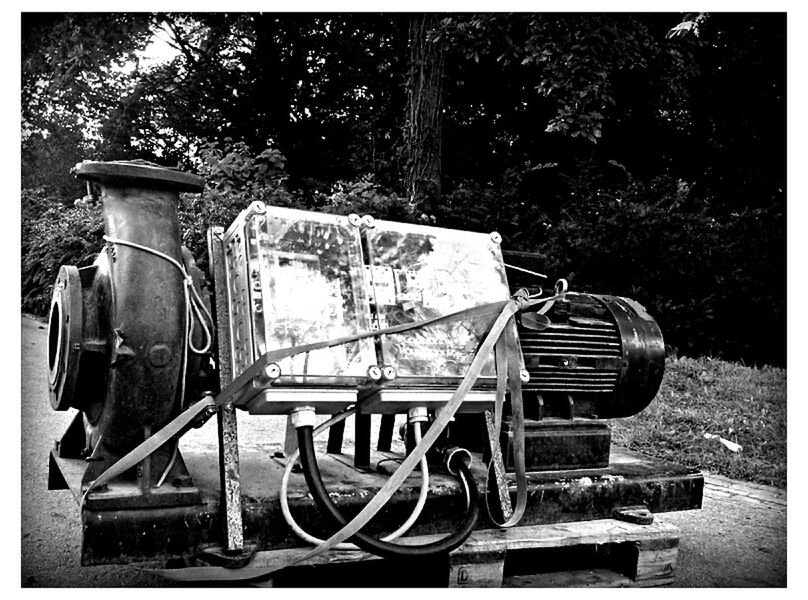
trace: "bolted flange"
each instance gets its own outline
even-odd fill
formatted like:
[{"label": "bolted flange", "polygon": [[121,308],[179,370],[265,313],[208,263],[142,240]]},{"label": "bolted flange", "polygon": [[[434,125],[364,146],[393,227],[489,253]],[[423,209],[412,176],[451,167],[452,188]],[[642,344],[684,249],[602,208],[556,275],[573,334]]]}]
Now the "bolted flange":
[{"label": "bolted flange", "polygon": [[63,411],[75,405],[73,403],[78,377],[82,346],[83,309],[82,300],[82,287],[78,269],[71,265],[65,265],[60,268],[54,287],[48,329],[48,355],[50,398],[51,405],[56,410]]}]

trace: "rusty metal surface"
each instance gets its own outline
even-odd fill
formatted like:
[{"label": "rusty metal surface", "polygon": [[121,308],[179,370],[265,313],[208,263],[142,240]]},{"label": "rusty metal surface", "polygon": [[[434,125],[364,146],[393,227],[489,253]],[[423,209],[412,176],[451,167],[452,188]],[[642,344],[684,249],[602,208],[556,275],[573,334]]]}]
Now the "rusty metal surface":
[{"label": "rusty metal surface", "polygon": [[[609,426],[603,421],[583,419],[570,420],[554,418],[537,421],[528,420],[525,424],[525,445],[526,463],[528,471],[552,471],[589,468],[603,468],[608,466],[611,441],[611,432]],[[511,423],[506,419],[503,423],[501,440],[504,451],[506,468],[513,471],[513,433]]]},{"label": "rusty metal surface", "polygon": [[[528,474],[529,486],[528,507],[520,525],[555,523],[611,518],[614,508],[641,505],[656,513],[700,508],[704,483],[702,475],[694,470],[614,448],[609,468]],[[89,513],[85,521],[85,533],[90,539],[99,540],[98,527],[107,539],[92,548],[92,562],[130,562],[136,554],[144,557],[150,553],[154,559],[189,556],[199,549],[200,540],[220,546],[221,520],[218,467],[209,455],[186,451],[185,455],[195,483],[203,491],[203,501],[194,511],[185,513],[194,527],[207,527],[206,532],[189,531],[187,544],[182,548],[173,532],[170,542],[155,535],[144,542],[133,538],[125,527],[116,531],[111,524],[111,515]],[[241,455],[241,479],[245,545],[255,545],[260,550],[299,547],[305,545],[290,531],[281,514],[277,493],[283,469],[283,460],[267,460],[268,452],[255,452]],[[359,511],[385,482],[387,476],[371,471],[363,472],[352,468],[352,457],[344,455],[321,455],[318,459],[333,498],[348,519]],[[463,504],[462,490],[454,478],[436,472],[431,479],[430,495],[423,514],[412,530],[413,535],[444,533],[455,527]],[[417,498],[420,478],[414,473],[367,528],[368,534],[384,535],[406,519]],[[290,482],[290,507],[296,519],[315,535],[328,535],[332,531],[311,500],[303,477],[297,474]],[[475,454],[472,469],[480,487],[485,482],[485,464]],[[157,522],[166,509],[140,511],[147,527]],[[180,521],[167,521],[166,526],[177,531],[187,531]],[[372,453],[371,464],[388,455]],[[479,528],[489,528],[493,525],[482,517]],[[506,475],[514,495],[513,476]]]},{"label": "rusty metal surface", "polygon": [[[229,551],[241,550],[244,544],[243,533],[237,424],[236,408],[227,405],[219,408],[217,419],[219,447],[220,484],[222,503],[224,546]],[[232,366],[230,352],[230,316],[227,299],[227,283],[224,252],[222,239],[223,231],[222,227],[215,227],[208,230],[208,245],[210,261],[217,296],[216,301],[218,359],[220,386],[224,387],[232,381]]]},{"label": "rusty metal surface", "polygon": [[100,511],[82,511],[82,565],[140,562],[159,558],[188,556],[200,551],[204,544],[219,542],[216,527],[216,505],[210,502],[190,506],[144,509],[131,509]]},{"label": "rusty metal surface", "polygon": [[[190,484],[190,478],[176,482],[180,485],[166,484],[160,487],[146,490],[148,498],[144,499],[143,487],[126,481],[113,481],[88,495],[84,507],[91,511],[103,511],[133,508],[173,506],[186,504],[192,505],[200,502],[199,490]],[[82,459],[60,457],[55,448],[49,457],[50,469],[50,476],[59,487],[52,487],[48,489],[69,489],[78,503],[83,496],[82,479],[86,469],[86,462]],[[183,461],[182,456],[178,454],[176,461]],[[185,470],[184,461],[180,467],[181,472]]]},{"label": "rusty metal surface", "polygon": [[506,474],[500,443],[494,439],[495,433],[494,414],[487,410],[484,414],[486,429],[488,437],[486,455],[494,454],[491,458],[493,465],[491,476],[493,480],[498,502],[499,511],[496,518],[501,518],[503,522],[508,520],[513,514],[507,485]]},{"label": "rusty metal surface", "polygon": [[[185,303],[181,273],[168,261],[135,248],[116,244],[110,266],[113,293],[111,325],[111,367],[107,394],[97,419],[92,422],[92,411],[87,412],[94,428],[91,444],[95,448],[103,434],[103,446],[115,457],[123,455],[145,438],[143,428],[160,429],[177,410],[175,398],[179,380],[184,343],[184,311]],[[141,188],[135,193],[128,189],[105,186],[102,190],[103,213],[107,235],[143,245],[181,261],[179,226],[176,206],[178,198],[176,192]],[[149,352],[157,344],[170,348],[170,360],[155,367],[150,359]]]},{"label": "rusty metal surface", "polygon": [[[77,479],[76,486],[88,485],[115,462],[177,415],[181,409],[180,382],[186,343],[186,307],[183,275],[177,267],[156,252],[182,263],[177,205],[179,190],[201,178],[141,163],[81,163],[76,170],[78,176],[96,182],[96,192],[100,194],[104,230],[110,241],[91,266],[78,269],[64,265],[57,281],[54,307],[49,335],[52,405],[61,409],[66,404],[81,411],[60,441],[52,464],[54,481]],[[133,468],[89,494],[86,505],[148,506],[155,504],[196,502],[198,494],[193,490],[181,456],[174,453],[174,444],[166,444]],[[60,459],[78,461],[80,469],[64,467]],[[189,380],[196,376],[195,364],[189,361]]]},{"label": "rusty metal surface", "polygon": [[85,161],[75,166],[74,172],[79,177],[112,185],[144,187],[142,186],[169,188],[177,191],[200,192],[204,189],[204,178],[188,173],[163,167],[143,161],[115,161],[107,162]]},{"label": "rusty metal surface", "polygon": [[[237,231],[225,241],[224,253],[225,257],[224,276],[216,281],[225,282],[217,285],[217,315],[221,310],[220,303],[228,310],[225,320],[220,323],[228,323],[229,329],[227,337],[230,360],[231,378],[243,372],[253,361],[252,349],[253,343],[251,321],[251,310],[248,289],[245,243],[243,235]],[[240,340],[237,344],[232,340]]]}]

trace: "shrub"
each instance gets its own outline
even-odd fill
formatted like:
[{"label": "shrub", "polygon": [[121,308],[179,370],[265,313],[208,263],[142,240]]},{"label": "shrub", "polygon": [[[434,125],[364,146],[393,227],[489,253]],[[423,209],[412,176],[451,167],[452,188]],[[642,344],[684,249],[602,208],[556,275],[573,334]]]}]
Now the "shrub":
[{"label": "shrub", "polygon": [[61,265],[66,264],[85,266],[91,264],[102,245],[103,227],[100,208],[77,203],[73,206],[67,206],[59,199],[41,188],[22,191],[21,200],[22,229],[21,234],[21,310],[40,315],[47,315],[50,306],[52,287]]},{"label": "shrub", "polygon": [[547,225],[535,248],[548,257],[548,272],[569,277],[574,288],[633,297],[644,305],[659,322],[669,346],[688,356],[709,355],[749,362],[785,364],[785,216],[779,206],[718,212],[690,198],[686,186],[663,180],[648,185],[634,183],[623,188],[590,193],[568,204],[559,219]]},{"label": "shrub", "polygon": [[321,192],[315,196],[315,202],[324,212],[346,215],[352,213],[363,215],[367,214],[379,219],[383,219],[412,222],[417,218],[413,211],[413,207],[409,205],[405,199],[386,191],[376,183],[372,175],[363,175],[356,180],[347,182],[342,180],[337,181],[327,192]]}]

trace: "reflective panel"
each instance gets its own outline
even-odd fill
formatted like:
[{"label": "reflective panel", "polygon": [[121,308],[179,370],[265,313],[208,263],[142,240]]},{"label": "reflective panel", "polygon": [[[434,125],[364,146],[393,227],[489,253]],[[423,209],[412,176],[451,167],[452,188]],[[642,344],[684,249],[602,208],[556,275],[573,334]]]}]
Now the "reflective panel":
[{"label": "reflective panel", "polygon": [[[509,291],[500,249],[489,234],[485,234],[376,220],[375,228],[366,232],[369,264],[367,271],[371,286],[370,301],[374,304],[380,328],[418,321],[448,314],[479,305],[509,299]],[[465,374],[484,335],[485,323],[477,319],[431,326],[411,332],[382,336],[381,346],[384,364],[395,366],[399,377],[456,378]],[[493,353],[481,374],[492,378],[495,373]]]},{"label": "reflective panel", "polygon": [[[252,322],[253,361],[267,351],[326,340],[368,330],[371,322],[366,294],[358,228],[348,223],[347,217],[267,206],[265,212],[255,211],[245,214],[240,227],[244,240]],[[372,340],[362,340],[289,358],[279,362],[283,374],[280,383],[319,384],[322,377],[363,377],[369,366],[377,363]]]}]

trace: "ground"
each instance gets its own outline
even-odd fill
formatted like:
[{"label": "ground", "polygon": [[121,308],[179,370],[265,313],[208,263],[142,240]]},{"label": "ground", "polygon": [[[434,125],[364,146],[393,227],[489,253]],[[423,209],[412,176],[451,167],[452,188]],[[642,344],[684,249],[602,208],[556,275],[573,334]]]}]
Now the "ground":
[{"label": "ground", "polygon": [[[60,437],[70,420],[71,414],[54,412],[48,403],[46,347],[47,333],[44,323],[23,316],[21,345],[22,363],[22,517],[21,546],[22,554],[21,585],[27,587],[79,586],[84,587],[133,587],[170,585],[163,580],[124,566],[81,567],[79,563],[80,549],[80,521],[78,507],[69,491],[47,491],[47,457],[54,440]],[[664,519],[677,525],[682,530],[675,586],[680,587],[781,587],[786,585],[786,503],[784,490],[708,475],[703,510],[663,514]]]}]

